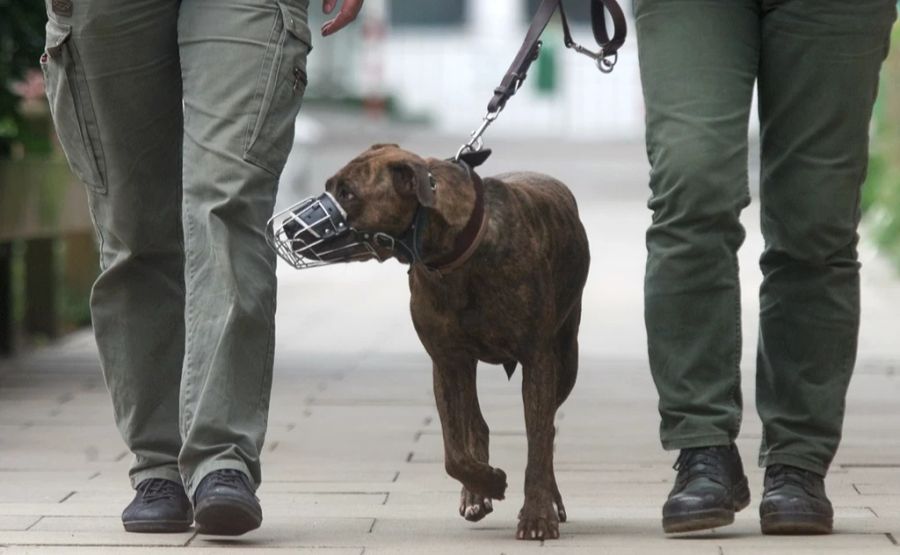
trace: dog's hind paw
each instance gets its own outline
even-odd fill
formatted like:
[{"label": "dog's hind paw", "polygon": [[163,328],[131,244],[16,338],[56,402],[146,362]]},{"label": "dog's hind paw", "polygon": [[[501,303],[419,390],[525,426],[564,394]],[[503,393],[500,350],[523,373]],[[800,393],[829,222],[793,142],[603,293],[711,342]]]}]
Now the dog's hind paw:
[{"label": "dog's hind paw", "polygon": [[516,538],[520,540],[546,540],[559,538],[559,528],[557,520],[550,520],[542,518],[535,519],[524,519],[519,521]]},{"label": "dog's hind paw", "polygon": [[519,521],[517,531],[516,538],[520,540],[546,540],[559,538],[559,522],[557,513],[552,509],[552,505],[545,510],[531,508],[526,500],[526,504],[519,513]]},{"label": "dog's hind paw", "polygon": [[567,513],[564,505],[562,499],[562,497],[557,486],[554,492],[554,501],[556,508],[558,517],[560,522],[563,523],[567,521]]},{"label": "dog's hind paw", "polygon": [[460,516],[464,517],[467,521],[476,522],[482,519],[493,511],[492,499],[471,493],[464,487],[461,492],[459,510]]}]

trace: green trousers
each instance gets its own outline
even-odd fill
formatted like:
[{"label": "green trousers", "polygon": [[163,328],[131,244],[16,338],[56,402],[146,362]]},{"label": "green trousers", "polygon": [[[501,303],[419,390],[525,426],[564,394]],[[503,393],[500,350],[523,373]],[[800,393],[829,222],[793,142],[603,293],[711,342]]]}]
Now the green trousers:
[{"label": "green trousers", "polygon": [[789,464],[825,475],[839,444],[848,385],[855,361],[860,313],[857,249],[861,186],[867,169],[868,129],[881,65],[888,51],[890,29],[896,16],[896,0],[635,0],[636,25],[647,123],[646,140],[650,163],[652,223],[647,234],[648,256],[645,283],[645,315],[650,365],[659,396],[662,445],[670,449],[727,444],[737,438],[743,409],[740,386],[741,316],[737,252],[745,237],[738,215],[748,204],[748,123],[754,86],[758,85],[761,151],[760,207],[765,249],[760,262],[763,275],[757,366],[757,409],[763,424],[760,465]]},{"label": "green trousers", "polygon": [[264,227],[273,208],[279,176],[293,141],[293,124],[305,90],[310,34],[307,24],[307,0],[47,0],[47,47],[42,62],[51,109],[61,143],[74,172],[86,185],[101,255],[101,273],[94,286],[91,301],[94,329],[118,427],[135,459],[130,475],[134,485],[149,477],[182,481],[190,495],[202,477],[215,469],[234,468],[261,482],[259,458],[265,434],[272,374],[276,280],[275,259],[264,238]]}]

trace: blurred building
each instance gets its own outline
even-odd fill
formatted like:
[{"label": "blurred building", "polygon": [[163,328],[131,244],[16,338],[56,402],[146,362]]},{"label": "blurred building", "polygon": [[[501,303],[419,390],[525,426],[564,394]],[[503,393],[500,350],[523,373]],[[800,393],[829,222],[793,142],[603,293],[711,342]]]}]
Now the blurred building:
[{"label": "blurred building", "polygon": [[[367,0],[363,15],[351,31],[325,40],[316,36],[310,67],[310,97],[347,98],[369,98],[377,106],[379,98],[388,98],[402,116],[430,121],[441,131],[465,134],[478,124],[497,85],[520,46],[538,0]],[[564,48],[559,22],[553,22],[545,33],[541,58],[532,66],[527,83],[510,102],[500,124],[491,129],[493,135],[581,138],[641,138],[643,131],[643,109],[633,28],[613,74],[601,74],[589,59]],[[589,25],[589,0],[565,0],[576,40],[590,47],[595,46]],[[314,4],[311,8],[311,24],[315,29],[324,20]],[[629,0],[621,0],[626,11],[630,11]]]}]

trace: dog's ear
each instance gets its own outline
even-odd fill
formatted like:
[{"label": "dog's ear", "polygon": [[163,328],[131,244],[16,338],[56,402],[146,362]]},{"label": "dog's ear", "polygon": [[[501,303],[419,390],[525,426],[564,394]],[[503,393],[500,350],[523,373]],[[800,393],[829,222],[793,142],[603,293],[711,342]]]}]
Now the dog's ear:
[{"label": "dog's ear", "polygon": [[426,207],[432,207],[435,203],[435,196],[434,191],[435,183],[431,174],[425,164],[406,161],[396,161],[388,164],[388,168],[391,173],[393,185],[399,194],[406,196],[415,196],[420,204]]},{"label": "dog's ear", "polygon": [[399,144],[387,143],[380,143],[376,144],[373,144],[370,148],[370,150],[377,150],[389,147],[392,147],[399,148]]}]

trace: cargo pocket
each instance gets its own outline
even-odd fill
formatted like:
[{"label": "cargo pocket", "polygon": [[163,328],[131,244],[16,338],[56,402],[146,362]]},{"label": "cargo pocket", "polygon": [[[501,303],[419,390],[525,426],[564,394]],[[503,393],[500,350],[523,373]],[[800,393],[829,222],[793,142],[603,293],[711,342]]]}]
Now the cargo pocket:
[{"label": "cargo pocket", "polygon": [[305,11],[286,2],[279,2],[276,19],[260,69],[245,136],[243,158],[277,176],[281,173],[293,142],[294,121],[299,111],[307,83],[306,60],[310,49],[310,34],[306,21]]},{"label": "cargo pocket", "polygon": [[46,26],[45,52],[41,55],[41,66],[44,76],[46,93],[59,140],[73,173],[91,190],[102,194],[106,192],[105,165],[99,129],[78,52],[71,40],[71,26],[49,20]]}]

